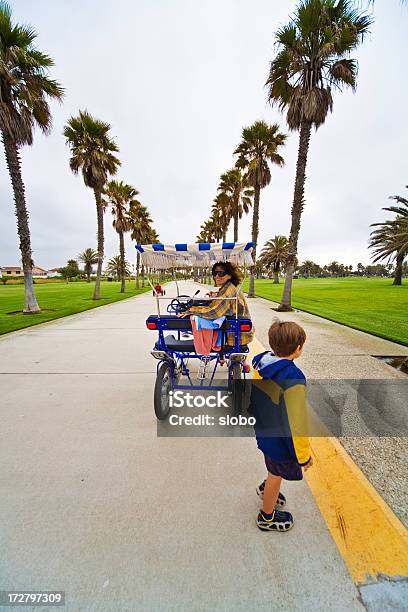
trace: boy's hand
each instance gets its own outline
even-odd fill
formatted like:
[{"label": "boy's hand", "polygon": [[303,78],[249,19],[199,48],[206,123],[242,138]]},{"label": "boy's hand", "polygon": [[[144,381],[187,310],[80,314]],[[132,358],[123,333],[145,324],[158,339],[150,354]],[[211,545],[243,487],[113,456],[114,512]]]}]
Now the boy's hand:
[{"label": "boy's hand", "polygon": [[313,460],[311,456],[309,460],[304,466],[302,466],[303,468],[304,473],[306,471],[313,465]]}]

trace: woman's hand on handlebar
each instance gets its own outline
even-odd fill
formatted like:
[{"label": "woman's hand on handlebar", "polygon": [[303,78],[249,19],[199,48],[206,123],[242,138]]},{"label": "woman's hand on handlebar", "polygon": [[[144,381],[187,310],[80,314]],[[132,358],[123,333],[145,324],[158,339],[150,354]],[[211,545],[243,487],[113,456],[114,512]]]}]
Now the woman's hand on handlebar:
[{"label": "woman's hand on handlebar", "polygon": [[178,318],[182,318],[188,316],[189,316],[189,312],[188,311],[183,313],[179,313],[176,315]]}]

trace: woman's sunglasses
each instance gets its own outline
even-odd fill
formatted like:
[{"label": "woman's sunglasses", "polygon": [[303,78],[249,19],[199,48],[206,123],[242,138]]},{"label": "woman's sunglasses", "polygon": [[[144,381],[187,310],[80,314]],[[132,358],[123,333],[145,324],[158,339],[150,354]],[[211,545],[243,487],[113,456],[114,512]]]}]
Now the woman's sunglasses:
[{"label": "woman's sunglasses", "polygon": [[218,270],[213,272],[213,276],[214,278],[218,276],[218,277],[222,277],[226,276],[227,273],[224,271],[220,271]]}]

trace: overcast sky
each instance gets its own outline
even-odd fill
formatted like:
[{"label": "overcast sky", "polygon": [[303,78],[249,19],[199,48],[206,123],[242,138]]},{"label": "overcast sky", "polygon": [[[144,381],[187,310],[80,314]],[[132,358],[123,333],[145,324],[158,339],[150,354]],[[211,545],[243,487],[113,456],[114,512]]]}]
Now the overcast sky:
[{"label": "overcast sky", "polygon": [[[26,186],[34,261],[42,267],[58,267],[87,247],[96,247],[96,212],[92,191],[84,186],[81,176],[74,177],[68,167],[69,152],[61,132],[67,119],[81,108],[110,123],[119,147],[122,165],[117,177],[134,185],[150,211],[162,243],[194,242],[202,222],[208,217],[220,174],[234,165],[233,150],[239,142],[242,129],[258,119],[279,123],[282,131],[287,132],[285,117],[267,104],[264,85],[274,50],[274,32],[285,22],[297,3],[292,0],[16,0],[12,1],[14,19],[33,25],[38,33],[37,46],[56,60],[52,75],[67,89],[63,105],[52,103],[53,130],[50,136],[36,135],[34,145],[23,149],[23,178]],[[408,8],[396,0],[376,0],[372,32],[358,51],[359,73],[357,93],[335,94],[334,111],[317,133],[312,134],[307,171],[306,204],[302,222],[299,249],[299,260],[311,259],[323,265],[335,259],[345,264],[371,263],[367,245],[370,224],[384,219],[388,195],[403,194],[408,183],[407,158],[408,129],[407,110],[408,89],[406,75]],[[288,235],[299,134],[290,132],[284,152],[285,168],[272,168],[272,184],[261,192],[259,245],[279,233]],[[12,192],[3,154],[0,159],[0,265],[20,265]],[[107,258],[118,254],[118,238],[111,225],[111,214],[105,216]],[[239,241],[250,240],[251,224],[249,217],[240,225]],[[127,259],[133,263],[135,256],[131,240],[127,240]]]}]

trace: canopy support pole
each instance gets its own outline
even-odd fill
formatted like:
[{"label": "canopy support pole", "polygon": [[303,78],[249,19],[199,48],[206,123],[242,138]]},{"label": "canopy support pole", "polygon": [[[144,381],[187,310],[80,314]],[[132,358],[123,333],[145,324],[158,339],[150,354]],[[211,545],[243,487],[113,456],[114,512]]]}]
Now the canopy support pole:
[{"label": "canopy support pole", "polygon": [[172,266],[173,277],[176,284],[177,292],[177,298],[180,295],[178,282],[177,279],[175,272],[175,268],[173,267]]}]

